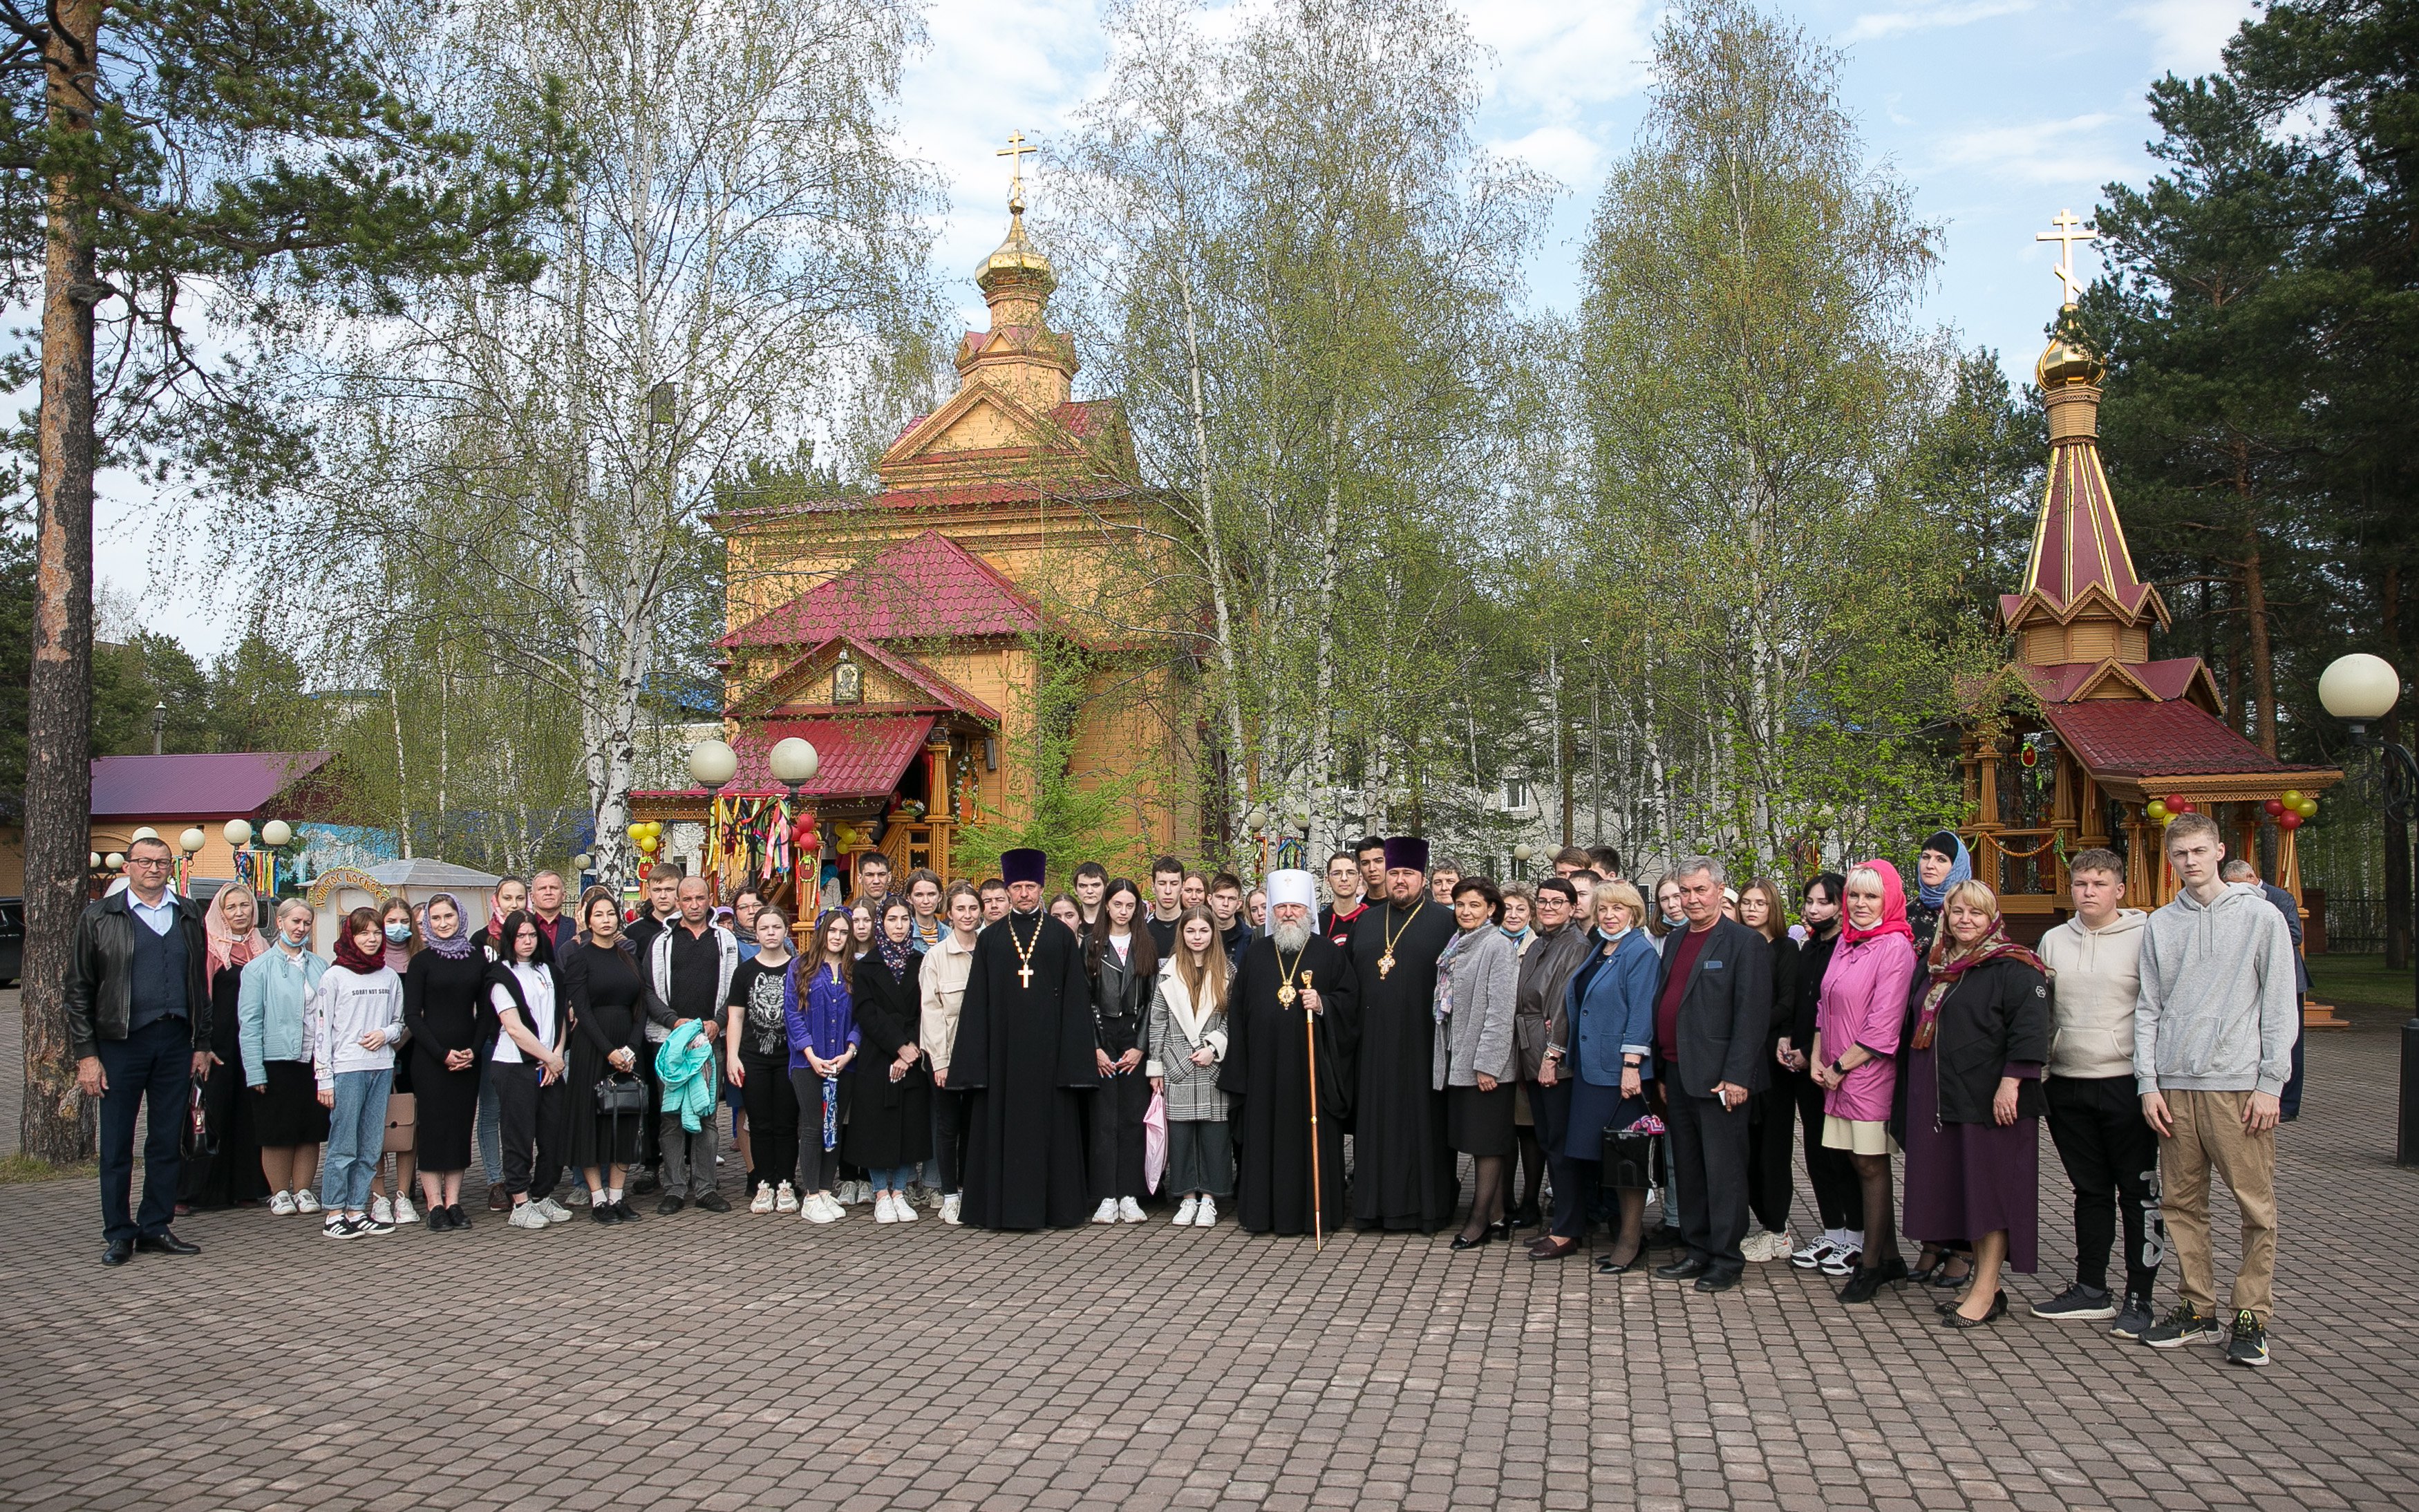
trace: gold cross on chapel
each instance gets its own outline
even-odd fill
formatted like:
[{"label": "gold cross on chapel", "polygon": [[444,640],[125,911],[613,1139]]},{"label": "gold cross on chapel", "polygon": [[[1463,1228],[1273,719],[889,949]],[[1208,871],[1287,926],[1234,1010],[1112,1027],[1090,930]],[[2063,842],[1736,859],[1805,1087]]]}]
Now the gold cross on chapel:
[{"label": "gold cross on chapel", "polygon": [[2060,258],[2053,270],[2063,285],[2065,305],[2076,303],[2078,282],[2073,273],[2072,255],[2074,242],[2098,239],[2097,231],[2077,229],[2086,224],[2063,208],[2052,220],[2057,230],[2036,233],[2036,241],[2056,241],[2061,244]]},{"label": "gold cross on chapel", "polygon": [[1038,152],[1039,147],[1028,144],[1020,130],[1011,132],[1007,147],[995,150],[995,156],[1007,156],[1011,158],[1011,180],[1009,205],[1012,213],[1020,214],[1025,208],[1022,190],[1021,161],[1024,155]]}]

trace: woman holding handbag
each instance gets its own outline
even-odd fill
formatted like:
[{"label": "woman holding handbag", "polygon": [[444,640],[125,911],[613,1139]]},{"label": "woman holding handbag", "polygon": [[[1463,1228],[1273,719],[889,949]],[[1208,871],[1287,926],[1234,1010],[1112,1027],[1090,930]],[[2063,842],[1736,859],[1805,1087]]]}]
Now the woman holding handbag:
[{"label": "woman holding handbag", "polygon": [[624,1186],[645,1127],[655,1117],[639,1070],[648,1053],[644,1033],[653,989],[623,933],[619,904],[609,888],[591,886],[580,898],[576,921],[580,931],[557,964],[573,1020],[564,1096],[567,1106],[563,1140],[567,1164],[580,1169],[589,1191],[591,1219],[599,1225],[638,1221]]},{"label": "woman holding handbag", "polygon": [[494,1040],[498,1025],[485,990],[486,960],[471,940],[470,923],[455,895],[439,892],[425,904],[424,948],[412,956],[403,974],[405,1016],[415,1092],[417,1163],[430,1232],[471,1227],[459,1199],[463,1174],[470,1165],[483,1060]]},{"label": "woman holding handbag", "polygon": [[1621,1225],[1612,1250],[1598,1260],[1598,1272],[1618,1276],[1636,1266],[1641,1255],[1645,1185],[1605,1167],[1608,1132],[1629,1129],[1647,1115],[1645,1087],[1655,1076],[1652,1051],[1654,1002],[1659,979],[1659,952],[1648,932],[1647,904],[1628,882],[1598,882],[1592,894],[1594,947],[1572,974],[1564,990],[1564,1016],[1569,1032],[1570,1103],[1564,1156],[1578,1174],[1568,1194],[1557,1187],[1552,1235],[1577,1243],[1586,1232],[1586,1198],[1609,1180],[1616,1195]]},{"label": "woman holding handbag", "polygon": [[915,948],[913,909],[907,898],[893,895],[877,903],[881,917],[873,948],[855,963],[852,982],[852,1003],[860,1053],[855,1067],[844,1153],[849,1164],[866,1170],[874,1194],[874,1222],[882,1224],[917,1221],[917,1215],[906,1193],[907,1184],[931,1149],[930,1080],[917,1041],[919,974]]},{"label": "woman holding handbag", "polygon": [[1087,933],[1078,931],[1092,988],[1100,1088],[1091,1093],[1090,1183],[1101,1199],[1092,1223],[1143,1222],[1142,1198],[1149,1194],[1145,1166],[1145,1124],[1151,1091],[1143,1071],[1148,1044],[1148,1015],[1159,969],[1154,940],[1148,930],[1135,927],[1142,906],[1139,889],[1132,880],[1118,877],[1106,885],[1098,924]]}]

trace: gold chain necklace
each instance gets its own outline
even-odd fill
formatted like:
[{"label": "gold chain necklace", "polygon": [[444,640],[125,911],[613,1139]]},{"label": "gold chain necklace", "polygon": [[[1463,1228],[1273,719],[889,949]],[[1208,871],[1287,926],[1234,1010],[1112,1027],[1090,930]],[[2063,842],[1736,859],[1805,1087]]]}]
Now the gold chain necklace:
[{"label": "gold chain necklace", "polygon": [[1038,921],[1035,935],[1029,944],[1017,935],[1014,918],[1012,914],[1008,920],[1010,939],[1021,962],[1018,973],[1021,986],[1029,989],[1034,972],[1030,964],[1033,949],[1037,948],[1041,930],[1041,922],[1046,921],[1046,916]]},{"label": "gold chain necklace", "polygon": [[[1428,900],[1423,896],[1399,926],[1385,932],[1382,952],[1379,962],[1379,969],[1381,980],[1389,974],[1394,963],[1394,947],[1401,935],[1417,918]],[[1393,904],[1387,904],[1389,915]]]},{"label": "gold chain necklace", "polygon": [[1275,953],[1280,968],[1280,984],[1275,995],[1282,1006],[1289,1008],[1295,1001],[1298,995],[1293,984],[1295,970],[1307,949],[1307,941],[1296,954],[1293,966],[1287,966],[1280,950]]}]

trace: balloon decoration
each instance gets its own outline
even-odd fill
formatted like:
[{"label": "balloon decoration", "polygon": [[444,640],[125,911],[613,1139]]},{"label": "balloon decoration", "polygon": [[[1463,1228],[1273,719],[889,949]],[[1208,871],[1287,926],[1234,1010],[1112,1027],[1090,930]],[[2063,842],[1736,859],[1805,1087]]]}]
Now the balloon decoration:
[{"label": "balloon decoration", "polygon": [[2172,813],[2166,802],[2162,799],[2152,799],[2145,808],[2146,817],[2164,825],[2171,819]]},{"label": "balloon decoration", "polygon": [[2285,810],[2285,806],[2279,798],[2271,798],[2264,801],[2263,810],[2271,818],[2280,816]]},{"label": "balloon decoration", "polygon": [[2315,797],[2303,796],[2294,810],[2304,820],[2314,819],[2318,812],[2319,805]]},{"label": "balloon decoration", "polygon": [[663,827],[661,822],[647,821],[630,824],[625,830],[626,836],[646,858],[653,859],[660,846]]},{"label": "balloon decoration", "polygon": [[2278,818],[2277,822],[2280,827],[2288,832],[2297,829],[2303,822],[2303,816],[2297,810],[2288,810]]}]

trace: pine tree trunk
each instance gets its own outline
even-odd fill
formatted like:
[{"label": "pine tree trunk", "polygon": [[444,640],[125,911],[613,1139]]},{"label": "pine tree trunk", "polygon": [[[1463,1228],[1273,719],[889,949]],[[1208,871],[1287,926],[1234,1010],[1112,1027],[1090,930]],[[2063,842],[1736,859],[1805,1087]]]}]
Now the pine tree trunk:
[{"label": "pine tree trunk", "polygon": [[[63,1001],[72,931],[85,902],[89,841],[94,426],[92,305],[100,293],[74,184],[58,177],[48,188],[38,438],[37,584],[30,680],[23,884],[26,929],[22,970],[24,1087],[20,1133],[22,1153],[58,1164],[83,1159],[92,1148],[93,1112],[76,1087]],[[93,105],[87,84],[95,69],[100,0],[54,0],[44,53],[49,124],[57,132],[90,131]]]},{"label": "pine tree trunk", "polygon": [[2257,533],[2255,526],[2246,532],[2246,554],[2242,565],[2252,690],[2257,703],[2256,741],[2261,749],[2273,760],[2278,754],[2271,639]]}]

